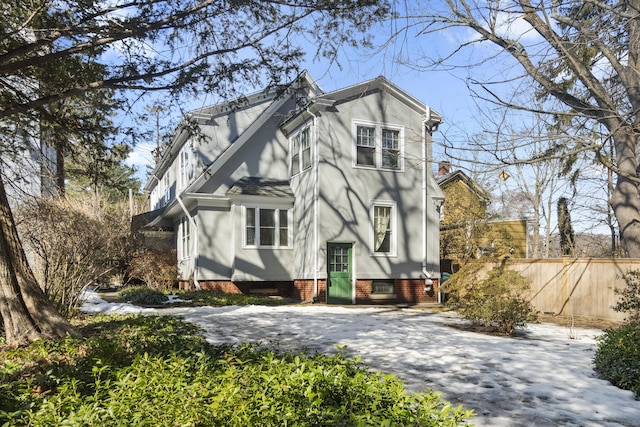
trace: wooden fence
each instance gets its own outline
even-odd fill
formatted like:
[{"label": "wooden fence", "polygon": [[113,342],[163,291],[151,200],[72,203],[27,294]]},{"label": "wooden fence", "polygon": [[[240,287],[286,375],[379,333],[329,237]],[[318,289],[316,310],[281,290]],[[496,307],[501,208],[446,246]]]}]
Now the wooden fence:
[{"label": "wooden fence", "polygon": [[[506,261],[509,268],[519,272],[531,282],[531,300],[536,309],[542,312],[570,316],[577,316],[618,321],[624,320],[625,314],[614,311],[611,307],[617,303],[618,297],[613,290],[617,288],[624,288],[626,285],[621,275],[629,270],[640,269],[640,259],[600,258],[564,258],[562,259],[510,259]],[[492,267],[488,265],[487,270]]]}]

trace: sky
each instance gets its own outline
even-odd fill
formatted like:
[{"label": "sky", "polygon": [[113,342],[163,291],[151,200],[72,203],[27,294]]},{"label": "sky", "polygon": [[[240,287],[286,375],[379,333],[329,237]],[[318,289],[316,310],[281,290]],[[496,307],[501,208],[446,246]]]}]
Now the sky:
[{"label": "sky", "polygon": [[[336,62],[315,59],[308,54],[300,69],[307,69],[323,90],[329,92],[381,76],[385,77],[428,106],[443,115],[444,121],[434,136],[433,154],[434,169],[439,161],[445,160],[453,162],[453,170],[462,169],[472,176],[478,167],[471,162],[457,161],[458,156],[470,157],[470,153],[463,153],[473,135],[488,134],[483,127],[491,125],[494,106],[481,102],[472,96],[467,83],[470,79],[499,81],[521,72],[506,55],[482,65],[469,68],[467,64],[480,63],[480,59],[495,56],[496,50],[490,43],[477,44],[455,56],[451,63],[454,67],[425,70],[427,62],[426,57],[436,58],[448,55],[463,43],[474,39],[474,35],[467,30],[455,29],[444,32],[417,35],[418,29],[410,29],[384,49],[372,50],[361,48],[342,47]],[[610,229],[600,223],[604,215],[594,213],[589,206],[605,206],[606,196],[589,189],[586,200],[574,197],[571,187],[564,185],[560,190],[546,198],[553,199],[550,225],[555,228],[555,204],[558,197],[566,197],[575,204],[574,226],[578,232],[587,231],[591,233],[608,234]],[[482,183],[498,199],[500,192],[520,190],[515,179],[502,182],[497,178],[502,170],[496,169],[490,171],[481,171]],[[139,143],[129,157],[129,164],[138,167],[138,176],[144,184],[147,164],[151,164],[151,151],[155,146],[155,140],[148,143]],[[535,34],[521,18],[509,24],[505,22],[499,24],[505,33],[519,34],[523,42],[536,43]],[[376,44],[383,45],[400,24],[385,24],[373,30]],[[203,93],[198,97],[185,101],[187,111],[207,106],[212,102],[213,95]],[[515,127],[522,126],[524,121],[517,112],[511,112],[510,119]],[[460,151],[450,156],[450,150],[444,150],[445,142]],[[313,52],[313,46],[306,46],[306,52]],[[496,200],[494,207],[501,207]]]},{"label": "sky", "polygon": [[[399,55],[406,58],[405,52],[422,50],[424,43],[429,44],[433,37],[424,37],[419,38],[411,37],[390,45],[385,50],[343,47],[335,62],[314,58],[312,54],[314,47],[303,43],[303,48],[309,53],[300,65],[300,69],[307,70],[325,92],[329,92],[362,82],[382,75],[431,108],[445,116],[441,132],[450,127],[459,128],[461,123],[465,123],[464,128],[468,128],[470,124],[468,118],[476,115],[471,112],[476,109],[464,81],[467,71],[462,69],[449,71],[417,71],[412,64],[404,64],[396,59]],[[138,177],[144,181],[145,165],[152,163],[150,151],[155,147],[155,140],[148,143],[138,144],[128,159],[128,163],[137,167],[139,171]],[[185,110],[189,111],[211,105],[215,96],[202,92],[201,96],[185,100]],[[381,28],[374,29],[376,42],[382,44],[393,29],[386,24]],[[448,45],[456,40],[446,39]]]},{"label": "sky", "polygon": [[596,344],[595,337],[603,332],[597,329],[569,328],[553,324],[531,324],[520,337],[495,336],[466,331],[459,328],[464,322],[456,313],[388,307],[370,308],[304,304],[273,307],[261,306],[244,306],[150,309],[123,303],[107,303],[96,294],[89,292],[80,310],[90,314],[105,313],[139,313],[147,315],[164,314],[178,316],[203,328],[205,338],[212,344],[233,344],[256,342],[266,345],[278,345],[284,348],[329,354],[337,351],[334,345],[347,346],[347,355],[359,356],[371,370],[397,375],[410,393],[432,388],[450,403],[474,410],[477,416],[470,421],[480,427],[580,426],[585,427],[640,426],[640,400],[636,400],[632,392],[622,390],[599,378],[592,365]]}]

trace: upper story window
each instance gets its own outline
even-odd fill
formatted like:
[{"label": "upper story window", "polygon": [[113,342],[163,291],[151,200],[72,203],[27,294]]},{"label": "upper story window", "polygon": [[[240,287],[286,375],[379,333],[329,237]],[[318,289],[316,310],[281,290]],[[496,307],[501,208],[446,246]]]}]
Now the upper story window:
[{"label": "upper story window", "polygon": [[168,168],[164,175],[162,180],[163,190],[162,202],[161,205],[163,206],[167,204],[170,200],[171,194],[170,175],[170,171]]},{"label": "upper story window", "polygon": [[268,208],[246,207],[244,211],[245,236],[244,241],[244,247],[263,247],[286,248],[291,246],[291,239],[290,232],[291,228],[290,213],[289,209],[275,208]]},{"label": "upper story window", "polygon": [[374,201],[371,205],[370,211],[372,228],[371,240],[372,255],[380,255],[395,256],[397,244],[396,207],[395,203],[383,201]]},{"label": "upper story window", "polygon": [[291,173],[292,176],[310,168],[311,166],[311,130],[310,126],[306,126],[291,138],[291,149],[290,153]]},{"label": "upper story window", "polygon": [[191,150],[188,144],[184,144],[186,145],[181,149],[179,156],[180,177],[181,189],[186,188],[194,177],[194,168],[192,163],[191,154]]},{"label": "upper story window", "polygon": [[403,130],[401,127],[372,123],[354,122],[355,141],[354,166],[390,170],[401,170],[403,166]]}]

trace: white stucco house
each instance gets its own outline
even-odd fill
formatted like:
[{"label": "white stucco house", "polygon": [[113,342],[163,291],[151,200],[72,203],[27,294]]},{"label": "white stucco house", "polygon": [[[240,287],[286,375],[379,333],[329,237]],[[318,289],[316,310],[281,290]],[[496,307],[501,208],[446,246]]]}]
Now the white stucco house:
[{"label": "white stucco house", "polygon": [[185,125],[180,126],[144,189],[150,194],[150,226],[174,231],[181,284],[228,292],[269,292],[306,301],[349,304],[437,302],[439,271],[439,209],[444,196],[431,174],[432,135],[443,117],[383,77],[325,94],[307,72],[303,72],[284,93],[264,92],[191,112]]}]

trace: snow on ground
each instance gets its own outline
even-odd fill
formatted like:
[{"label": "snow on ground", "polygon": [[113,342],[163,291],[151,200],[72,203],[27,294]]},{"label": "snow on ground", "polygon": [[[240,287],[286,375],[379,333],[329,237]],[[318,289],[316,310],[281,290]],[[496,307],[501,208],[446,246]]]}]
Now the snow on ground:
[{"label": "snow on ground", "polygon": [[595,338],[602,331],[589,329],[568,329],[559,325],[543,324],[530,325],[524,336],[515,338],[485,335],[450,327],[463,322],[455,313],[437,313],[424,310],[385,308],[364,308],[317,305],[266,306],[145,309],[127,304],[106,303],[95,294],[89,294],[81,310],[90,313],[155,313],[179,316],[206,329],[205,338],[213,344],[250,342],[279,343],[282,347],[329,353],[337,351],[334,345],[347,346],[347,354],[362,356],[362,361],[375,370],[396,374],[411,392],[433,388],[454,405],[462,404],[478,413],[472,422],[479,426],[640,426],[640,401],[635,399],[632,392],[621,390],[598,378],[591,365],[595,349]]}]

